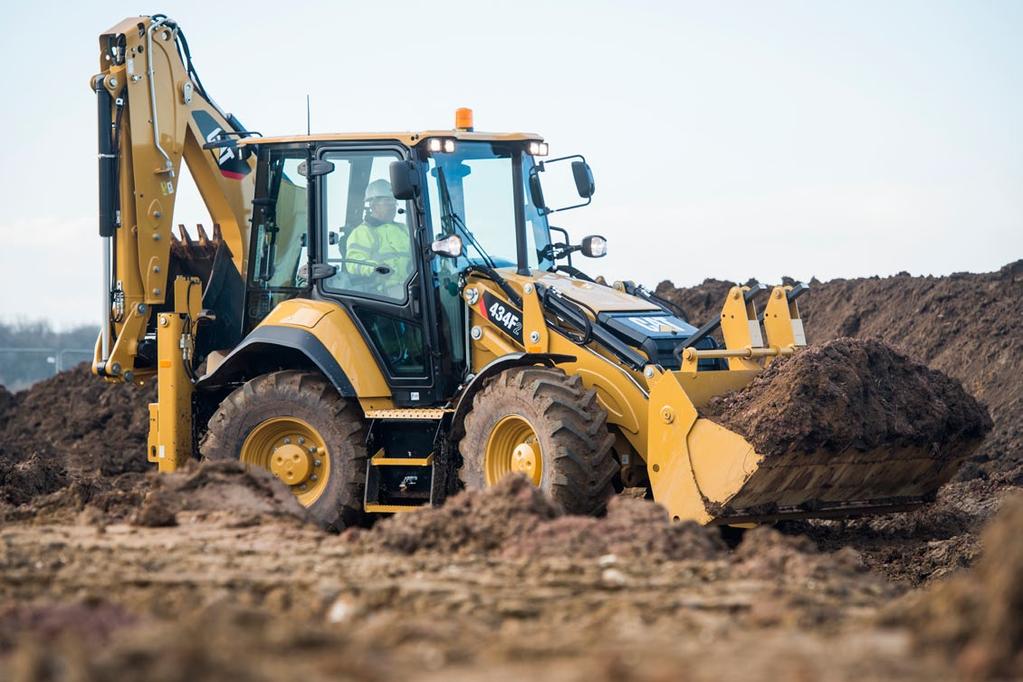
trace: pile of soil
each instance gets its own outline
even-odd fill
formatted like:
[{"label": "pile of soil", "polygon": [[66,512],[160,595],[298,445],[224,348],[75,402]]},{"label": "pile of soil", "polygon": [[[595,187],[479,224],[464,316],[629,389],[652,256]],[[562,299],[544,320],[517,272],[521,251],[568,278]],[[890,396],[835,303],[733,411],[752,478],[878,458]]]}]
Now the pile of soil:
[{"label": "pile of soil", "polygon": [[75,483],[103,487],[112,478],[126,473],[147,471],[150,467],[146,460],[145,448],[148,429],[148,403],[156,400],[155,383],[142,387],[106,383],[93,376],[85,364],[36,384],[26,390],[12,395],[0,387],[0,502],[10,505],[21,505]]},{"label": "pile of soil", "polygon": [[502,549],[502,556],[526,558],[535,557],[570,556],[584,558],[594,558],[611,555],[648,561],[714,560],[721,558],[726,552],[726,547],[715,529],[707,529],[692,522],[670,523],[665,508],[650,501],[628,497],[614,497],[609,503],[606,517],[601,518],[565,516],[539,524],[532,532],[510,539]]},{"label": "pile of soil", "polygon": [[481,491],[467,491],[448,499],[442,507],[426,509],[412,514],[398,514],[380,521],[369,531],[354,529],[346,530],[345,537],[361,545],[380,548],[404,554],[414,554],[418,552],[438,552],[448,554],[470,554],[491,552],[499,549],[510,539],[518,535],[531,533],[542,521],[555,519],[564,513],[559,505],[545,495],[522,475],[507,476],[494,487]]},{"label": "pile of soil", "polygon": [[[824,282],[810,279],[810,291],[798,300],[808,339],[814,343],[842,337],[875,338],[885,341],[908,356],[961,381],[967,391],[989,407],[994,423],[993,431],[973,456],[972,463],[962,468],[958,477],[962,480],[1013,470],[1023,465],[1023,385],[1013,370],[1023,352],[1023,318],[1019,314],[1020,301],[1023,297],[1023,259],[988,274],[957,273],[946,277],[915,277],[905,273],[890,277],[840,279]],[[695,287],[677,288],[668,280],[657,285],[657,294],[682,307],[693,323],[700,324],[718,315],[732,282],[710,279]]]},{"label": "pile of soil", "polygon": [[265,520],[295,519],[312,523],[311,518],[287,487],[267,472],[258,468],[246,469],[241,463],[234,461],[217,461],[192,464],[184,470],[170,474],[151,474],[151,488],[132,520],[135,525],[150,527],[164,527],[177,525],[180,512],[193,512],[192,516],[203,519],[213,516],[230,518],[235,526],[255,525]]},{"label": "pile of soil", "polygon": [[346,532],[346,537],[364,549],[383,549],[405,554],[436,552],[451,555],[491,554],[512,558],[563,557],[596,558],[608,555],[656,561],[679,560],[714,560],[724,555],[726,548],[717,531],[690,523],[670,524],[666,511],[654,502],[618,496],[610,501],[606,517],[598,518],[565,515],[561,508],[521,474],[507,477],[495,486],[482,491],[465,491],[448,500],[444,506],[381,520],[369,531],[354,529]]},{"label": "pile of soil", "polygon": [[1007,500],[999,514],[982,535],[983,553],[974,569],[936,585],[923,594],[910,599],[908,605],[895,613],[893,620],[911,626],[920,648],[936,650],[950,657],[966,678],[1023,679],[1023,544],[1019,541],[1023,532],[1023,494],[1017,493]]},{"label": "pile of soil", "polygon": [[957,381],[899,354],[881,341],[843,338],[810,347],[797,354],[773,363],[743,389],[715,398],[701,414],[744,436],[762,454],[768,458],[797,453],[841,453],[850,447],[863,451],[884,447],[926,447],[936,459],[959,458],[976,446],[992,426],[986,409],[964,391]]}]

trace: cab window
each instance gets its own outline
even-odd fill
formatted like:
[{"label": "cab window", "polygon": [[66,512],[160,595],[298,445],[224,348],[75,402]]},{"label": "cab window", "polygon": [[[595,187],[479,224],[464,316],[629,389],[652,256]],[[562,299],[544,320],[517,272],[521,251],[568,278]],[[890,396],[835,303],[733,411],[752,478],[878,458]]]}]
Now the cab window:
[{"label": "cab window", "polygon": [[337,266],[337,273],[323,282],[324,290],[400,303],[407,299],[408,285],[414,273],[412,237],[408,224],[408,207],[394,198],[389,179],[389,164],[400,158],[395,152],[334,152],[325,154],[323,158],[334,164],[334,171],[325,177],[324,228],[326,232],[326,262]]}]

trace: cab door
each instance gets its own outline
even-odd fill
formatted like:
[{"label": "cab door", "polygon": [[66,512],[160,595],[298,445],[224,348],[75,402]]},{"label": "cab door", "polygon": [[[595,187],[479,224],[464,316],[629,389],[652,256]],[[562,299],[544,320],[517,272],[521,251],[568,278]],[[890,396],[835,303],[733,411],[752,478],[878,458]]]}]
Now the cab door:
[{"label": "cab door", "polygon": [[434,333],[430,308],[425,305],[420,227],[413,202],[397,201],[390,190],[390,163],[407,158],[408,150],[398,145],[351,144],[322,146],[316,156],[333,164],[333,171],[317,179],[320,199],[315,231],[318,261],[334,266],[337,273],[316,283],[316,296],[335,301],[346,308],[361,329],[390,384],[395,403],[400,406],[429,406],[445,402],[435,380]]}]

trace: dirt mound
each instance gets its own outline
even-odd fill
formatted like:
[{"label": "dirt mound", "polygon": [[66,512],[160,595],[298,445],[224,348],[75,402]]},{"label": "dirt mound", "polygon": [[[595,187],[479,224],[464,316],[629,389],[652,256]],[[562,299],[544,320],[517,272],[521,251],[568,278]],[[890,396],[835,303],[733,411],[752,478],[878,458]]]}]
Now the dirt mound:
[{"label": "dirt mound", "polygon": [[4,390],[0,394],[0,502],[18,505],[63,488],[73,481],[99,481],[128,472],[143,472],[150,469],[144,453],[148,428],[148,403],[155,400],[155,384],[140,388],[133,385],[108,384],[95,377],[83,365],[38,383],[26,390],[13,395]]},{"label": "dirt mound", "polygon": [[702,414],[745,436],[760,453],[768,457],[797,453],[839,453],[851,447],[864,451],[887,446],[925,446],[938,458],[953,458],[979,441],[992,426],[987,411],[954,380],[941,373],[905,358],[880,341],[842,338],[809,348],[787,359],[773,363],[743,389],[714,399]]},{"label": "dirt mound", "polygon": [[716,532],[691,522],[670,523],[664,507],[645,500],[617,496],[609,502],[606,518],[566,516],[539,524],[531,533],[514,538],[505,545],[501,554],[511,557],[537,557],[566,556],[590,558],[612,555],[619,557],[658,561],[665,560],[711,560],[721,558],[725,553],[726,547]]},{"label": "dirt mound", "polygon": [[172,526],[177,525],[180,512],[195,512],[201,517],[220,516],[232,519],[236,525],[254,525],[268,518],[310,520],[307,513],[287,487],[261,468],[248,470],[236,461],[217,461],[191,465],[182,471],[171,474],[151,474],[151,487],[133,520],[136,525],[151,527]]},{"label": "dirt mound", "polygon": [[975,568],[969,572],[937,585],[909,604],[895,619],[911,626],[921,648],[938,650],[954,659],[961,673],[968,678],[1017,679],[1023,677],[1023,544],[1019,540],[1023,530],[1023,495],[1017,493],[1007,500],[1002,510],[982,535],[983,553]]},{"label": "dirt mound", "polygon": [[596,518],[565,515],[560,507],[520,474],[507,477],[494,487],[481,491],[466,491],[448,500],[442,507],[401,515],[380,521],[369,531],[351,530],[345,537],[372,551],[381,548],[402,553],[433,552],[462,555],[488,553],[514,558],[570,556],[576,558],[595,558],[610,554],[656,561],[693,559],[710,560],[724,555],[725,547],[716,530],[703,528],[693,524],[670,524],[663,508],[651,502],[627,498],[612,498],[606,518]]},{"label": "dirt mound", "polygon": [[784,576],[797,579],[826,579],[836,575],[850,575],[866,572],[868,568],[857,551],[846,547],[830,554],[822,554],[815,543],[805,536],[785,535],[771,527],[761,526],[748,531],[732,557],[738,563],[736,574],[740,576],[768,580]]},{"label": "dirt mound", "polygon": [[[1023,261],[1016,261],[993,273],[959,273],[944,277],[914,277],[907,274],[881,278],[838,279],[826,282],[810,281],[811,290],[798,301],[809,341],[818,342],[845,336],[881,339],[910,357],[961,381],[968,391],[989,407],[995,428],[973,457],[977,465],[962,468],[960,478],[978,477],[1012,469],[1023,463],[1023,384],[1012,370],[1023,353],[1023,318],[1018,313],[1023,293]],[[708,280],[691,288],[675,288],[668,280],[657,285],[657,293],[682,307],[690,315],[690,321],[700,325],[719,313],[726,294],[733,283],[717,280]]]},{"label": "dirt mound", "polygon": [[350,530],[345,535],[361,544],[407,554],[425,551],[459,554],[491,552],[498,549],[515,536],[532,532],[542,521],[554,519],[564,514],[561,508],[530,483],[524,475],[507,476],[494,487],[481,491],[467,491],[448,499],[443,506],[419,511],[413,514],[401,514],[379,521],[370,531]]}]

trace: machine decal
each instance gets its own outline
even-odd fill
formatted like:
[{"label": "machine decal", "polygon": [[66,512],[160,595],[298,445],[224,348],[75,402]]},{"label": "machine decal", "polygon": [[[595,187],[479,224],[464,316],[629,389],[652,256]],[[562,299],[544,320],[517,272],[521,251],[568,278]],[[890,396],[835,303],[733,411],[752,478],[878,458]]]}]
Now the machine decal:
[{"label": "machine decal", "polygon": [[[218,166],[223,176],[231,179],[240,180],[246,176],[251,170],[249,164],[241,158],[238,148],[232,145],[216,150],[210,150],[212,154],[216,155]],[[210,114],[204,111],[198,110],[192,114],[205,142],[210,142],[217,140],[223,131],[223,129]]]},{"label": "machine decal", "polygon": [[637,327],[653,334],[677,332],[687,335],[691,334],[692,330],[682,325],[679,321],[672,317],[664,315],[665,316],[631,316],[627,318],[628,322]]},{"label": "machine decal", "polygon": [[479,304],[479,309],[483,317],[495,324],[500,330],[515,339],[518,343],[522,344],[522,316],[520,311],[488,292],[484,292]]}]

